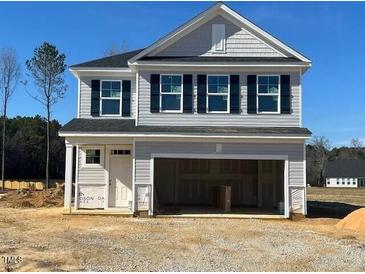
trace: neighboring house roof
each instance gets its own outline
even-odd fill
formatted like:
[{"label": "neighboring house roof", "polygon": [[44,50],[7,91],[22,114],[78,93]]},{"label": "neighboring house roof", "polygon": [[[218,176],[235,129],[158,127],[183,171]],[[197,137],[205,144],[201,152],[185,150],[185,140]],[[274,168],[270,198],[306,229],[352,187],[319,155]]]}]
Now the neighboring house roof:
[{"label": "neighboring house roof", "polygon": [[119,67],[128,67],[128,60],[130,59],[142,51],[144,49],[139,49],[119,54],[105,57],[78,64],[72,65],[71,68],[82,67],[108,67],[112,68]]},{"label": "neighboring house roof", "polygon": [[327,164],[325,170],[325,177],[332,178],[338,178],[361,177],[365,177],[365,160],[347,159],[340,159],[336,160],[327,162]]},{"label": "neighboring house roof", "polygon": [[245,136],[249,135],[256,136],[266,135],[271,136],[291,136],[295,137],[300,136],[308,136],[312,133],[306,128],[290,127],[235,127],[228,126],[226,127],[208,126],[204,127],[200,126],[135,126],[135,119],[85,119],[75,118],[63,126],[60,131],[60,135],[66,135],[74,133],[95,134],[179,134],[203,136],[207,136],[215,134],[225,136]]}]

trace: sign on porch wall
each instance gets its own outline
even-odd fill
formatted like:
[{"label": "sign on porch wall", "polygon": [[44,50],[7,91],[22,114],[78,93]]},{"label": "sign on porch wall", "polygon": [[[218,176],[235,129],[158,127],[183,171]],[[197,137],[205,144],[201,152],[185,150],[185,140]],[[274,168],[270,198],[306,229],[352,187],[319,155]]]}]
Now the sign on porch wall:
[{"label": "sign on porch wall", "polygon": [[105,196],[104,190],[104,186],[89,186],[79,185],[78,198],[78,208],[104,208],[104,194]]},{"label": "sign on porch wall", "polygon": [[137,195],[136,200],[136,205],[137,209],[135,210],[149,210],[150,192],[151,186],[149,185],[136,185]]}]

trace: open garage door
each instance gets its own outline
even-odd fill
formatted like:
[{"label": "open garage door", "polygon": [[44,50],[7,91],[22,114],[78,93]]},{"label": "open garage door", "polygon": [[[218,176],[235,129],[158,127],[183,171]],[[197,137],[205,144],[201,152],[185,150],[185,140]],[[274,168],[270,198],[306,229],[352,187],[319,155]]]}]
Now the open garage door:
[{"label": "open garage door", "polygon": [[[160,214],[212,214],[216,213],[235,214],[263,214],[284,215],[284,161],[280,160],[241,160],[219,159],[188,159],[154,158],[154,203],[155,213]],[[222,199],[229,200],[229,206],[222,207]]]}]

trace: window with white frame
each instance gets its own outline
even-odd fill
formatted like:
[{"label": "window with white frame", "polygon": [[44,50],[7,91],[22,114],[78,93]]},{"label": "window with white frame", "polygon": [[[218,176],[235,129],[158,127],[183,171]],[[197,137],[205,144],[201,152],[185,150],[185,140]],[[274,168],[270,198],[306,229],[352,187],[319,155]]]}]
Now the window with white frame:
[{"label": "window with white frame", "polygon": [[100,149],[86,149],[85,154],[85,164],[89,165],[96,164],[100,164],[101,156]]},{"label": "window with white frame", "polygon": [[208,75],[207,80],[208,81],[207,88],[207,106],[208,112],[228,112],[229,108],[229,76],[225,75]]},{"label": "window with white frame", "polygon": [[101,115],[110,116],[117,116],[121,114],[121,81],[101,81],[101,98],[100,102],[101,106]]},{"label": "window with white frame", "polygon": [[215,52],[225,52],[225,24],[212,24],[212,51]]},{"label": "window with white frame", "polygon": [[181,75],[161,75],[160,100],[160,111],[165,112],[182,112],[182,79]]},{"label": "window with white frame", "polygon": [[280,77],[276,75],[259,75],[257,83],[257,97],[258,113],[280,113],[280,108],[279,101],[280,94],[279,89],[280,91]]}]

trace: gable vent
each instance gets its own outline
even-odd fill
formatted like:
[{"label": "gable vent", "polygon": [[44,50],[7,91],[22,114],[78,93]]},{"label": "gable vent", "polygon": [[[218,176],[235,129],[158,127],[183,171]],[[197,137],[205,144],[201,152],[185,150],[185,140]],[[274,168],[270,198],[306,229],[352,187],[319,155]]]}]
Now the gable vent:
[{"label": "gable vent", "polygon": [[225,24],[212,24],[212,48],[213,52],[225,52]]}]

